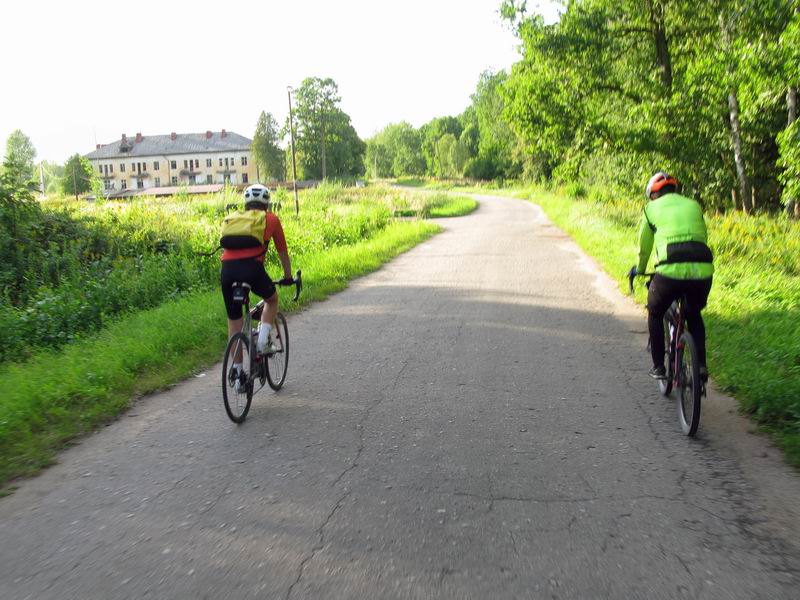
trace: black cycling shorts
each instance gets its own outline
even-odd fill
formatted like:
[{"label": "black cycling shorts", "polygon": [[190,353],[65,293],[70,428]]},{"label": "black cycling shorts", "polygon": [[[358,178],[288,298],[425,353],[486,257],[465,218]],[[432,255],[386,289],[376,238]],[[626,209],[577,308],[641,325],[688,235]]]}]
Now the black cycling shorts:
[{"label": "black cycling shorts", "polygon": [[250,258],[249,259],[231,260],[222,261],[222,266],[220,276],[221,288],[228,318],[233,320],[242,318],[242,304],[233,301],[232,284],[236,282],[245,282],[251,285],[251,291],[264,299],[268,299],[276,293],[276,287],[266,272],[264,265],[256,259]]}]

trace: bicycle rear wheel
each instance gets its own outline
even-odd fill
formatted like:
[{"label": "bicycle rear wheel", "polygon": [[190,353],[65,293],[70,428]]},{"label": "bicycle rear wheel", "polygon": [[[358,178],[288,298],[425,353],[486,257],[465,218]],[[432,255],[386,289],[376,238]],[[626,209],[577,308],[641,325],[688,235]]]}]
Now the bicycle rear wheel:
[{"label": "bicycle rear wheel", "polygon": [[660,393],[665,396],[669,396],[672,390],[674,377],[673,366],[673,352],[671,340],[671,308],[663,318],[663,324],[665,344],[666,374],[666,378],[662,380],[658,380],[658,385]]},{"label": "bicycle rear wheel", "polygon": [[[238,424],[244,422],[251,405],[253,393],[252,363],[250,350],[251,342],[246,335],[240,332],[230,337],[223,360],[222,377],[222,386],[224,406],[227,414],[232,421]],[[234,368],[234,362],[241,362],[241,371],[237,372]]]},{"label": "bicycle rear wheel", "polygon": [[271,354],[266,357],[266,371],[268,384],[275,391],[279,390],[282,386],[285,380],[288,367],[289,353],[289,340],[287,323],[283,314],[278,312],[274,324],[274,341],[277,351]]},{"label": "bicycle rear wheel", "polygon": [[693,338],[689,332],[684,332],[680,338],[678,351],[679,355],[678,392],[679,390],[678,406],[679,420],[683,433],[689,436],[695,436],[700,420],[702,385],[697,349]]}]

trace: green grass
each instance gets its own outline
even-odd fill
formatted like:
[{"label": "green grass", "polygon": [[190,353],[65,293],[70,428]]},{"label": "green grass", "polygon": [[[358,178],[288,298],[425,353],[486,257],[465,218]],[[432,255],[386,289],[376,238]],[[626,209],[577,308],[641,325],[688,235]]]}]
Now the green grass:
[{"label": "green grass", "polygon": [[427,182],[424,178],[404,177],[396,179],[396,184],[399,185],[409,187],[416,187],[420,188],[426,186]]},{"label": "green grass", "polygon": [[[704,312],[708,333],[709,370],[715,382],[738,400],[743,410],[771,433],[793,464],[800,466],[800,223],[769,215],[750,217],[735,214],[707,216],[710,244],[715,252],[716,273],[708,307]],[[627,270],[636,262],[638,225],[642,205],[634,201],[601,202],[586,198],[586,190],[570,189],[571,198],[562,193],[530,188],[516,193],[542,207],[550,219],[572,236],[627,292]],[[644,304],[645,290],[639,285],[635,297]]]},{"label": "green grass", "polygon": [[436,194],[435,197],[444,197],[433,201],[430,207],[428,215],[429,218],[442,218],[463,216],[472,212],[478,207],[478,202],[470,197],[464,196],[453,196],[445,194]]},{"label": "green grass", "polygon": [[[16,477],[30,475],[52,462],[57,451],[70,440],[113,418],[128,406],[136,395],[157,390],[219,360],[226,341],[226,321],[220,293],[216,290],[194,292],[151,309],[140,311],[118,319],[97,333],[69,344],[58,350],[38,350],[25,362],[0,366],[0,486]],[[424,221],[389,223],[366,241],[308,252],[298,260],[296,256],[293,266],[303,269],[304,291],[299,303],[294,304],[288,298],[292,290],[282,290],[281,310],[292,310],[343,289],[349,280],[374,270],[390,259],[434,234],[439,227]]]}]

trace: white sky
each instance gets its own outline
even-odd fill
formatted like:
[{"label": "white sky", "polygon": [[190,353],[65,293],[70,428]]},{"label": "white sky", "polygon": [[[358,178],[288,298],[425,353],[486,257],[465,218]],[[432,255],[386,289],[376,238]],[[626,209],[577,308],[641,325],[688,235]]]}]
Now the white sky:
[{"label": "white sky", "polygon": [[[227,129],[251,138],[261,109],[273,113],[281,125],[288,111],[286,86],[297,86],[307,76],[332,77],[339,86],[343,110],[349,114],[360,137],[369,137],[388,123],[407,120],[417,127],[436,116],[459,114],[466,107],[482,70],[507,68],[517,60],[517,41],[498,16],[500,0],[269,0],[254,1],[162,0],[75,0],[71,2],[38,0],[0,1],[0,60],[4,90],[0,94],[0,154],[10,132],[18,127],[31,138],[40,159],[62,162],[74,152],[88,153],[96,143],[109,143],[124,133],[149,135]],[[556,13],[552,2],[542,2],[544,13],[552,19]]]}]

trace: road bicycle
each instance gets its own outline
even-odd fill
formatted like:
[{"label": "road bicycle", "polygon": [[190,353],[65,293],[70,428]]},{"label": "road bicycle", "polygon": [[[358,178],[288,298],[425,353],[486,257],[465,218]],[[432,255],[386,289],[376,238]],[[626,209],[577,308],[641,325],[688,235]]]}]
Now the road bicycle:
[{"label": "road bicycle", "polygon": [[[243,423],[249,411],[253,397],[266,383],[277,392],[285,383],[289,357],[289,339],[287,322],[283,314],[279,311],[273,324],[273,342],[274,350],[262,355],[257,352],[256,346],[258,331],[253,326],[253,321],[258,322],[265,305],[264,300],[259,301],[251,310],[249,304],[250,285],[243,282],[233,282],[233,301],[244,305],[244,315],[242,329],[230,336],[223,359],[222,372],[222,386],[224,406],[228,417],[237,424]],[[302,271],[298,270],[294,279],[289,281],[275,281],[276,285],[295,285],[294,302],[298,299],[302,290]],[[234,362],[242,365],[238,371],[234,366]],[[255,388],[257,381],[260,387]]]},{"label": "road bicycle", "polygon": [[[706,395],[706,386],[700,371],[700,365],[696,342],[691,334],[685,327],[685,314],[686,298],[683,296],[672,303],[665,315],[663,321],[665,345],[665,354],[667,358],[666,377],[658,380],[659,392],[668,397],[674,388],[678,393],[678,411],[679,423],[684,434],[688,436],[695,436],[699,425],[701,408],[701,398]],[[655,273],[643,273],[639,275],[647,278],[645,285],[648,289]],[[636,274],[629,273],[629,290],[633,294],[633,280]],[[648,338],[648,352],[652,341]]]}]

